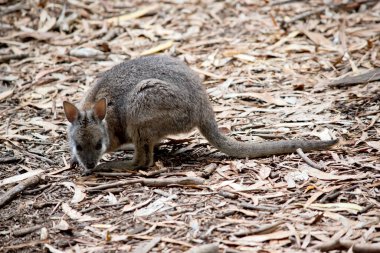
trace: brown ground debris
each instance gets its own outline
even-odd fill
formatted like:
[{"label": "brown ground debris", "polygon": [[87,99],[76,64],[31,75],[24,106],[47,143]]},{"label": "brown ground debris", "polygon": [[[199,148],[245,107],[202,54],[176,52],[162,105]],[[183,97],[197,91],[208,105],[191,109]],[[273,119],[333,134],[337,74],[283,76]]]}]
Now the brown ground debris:
[{"label": "brown ground debris", "polygon": [[[304,252],[326,251],[380,252],[380,157],[380,84],[379,79],[380,57],[380,5],[379,1],[351,0],[272,1],[236,0],[223,1],[207,0],[123,1],[67,0],[0,0],[0,197],[7,197],[6,202],[0,209],[0,252],[40,252],[44,249],[53,252],[208,252]],[[162,52],[181,58],[201,75],[214,107],[222,132],[244,141],[302,138],[340,138],[340,144],[328,151],[284,155],[258,159],[237,159],[225,156],[209,145],[197,131],[179,136],[172,136],[158,147],[155,167],[148,171],[107,172],[89,176],[81,176],[78,169],[70,169],[62,100],[79,101],[85,91],[101,72],[124,60]],[[104,155],[103,161],[131,158],[131,151]],[[184,177],[192,181],[175,181]]]}]

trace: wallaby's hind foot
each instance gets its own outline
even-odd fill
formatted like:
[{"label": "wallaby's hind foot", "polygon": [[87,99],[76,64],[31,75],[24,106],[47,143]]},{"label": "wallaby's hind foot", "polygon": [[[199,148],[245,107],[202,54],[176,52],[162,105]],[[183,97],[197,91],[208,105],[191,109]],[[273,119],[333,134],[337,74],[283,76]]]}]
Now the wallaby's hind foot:
[{"label": "wallaby's hind foot", "polygon": [[145,143],[143,143],[135,142],[135,146],[136,148],[132,162],[133,165],[136,166],[145,167],[149,167],[153,165],[154,161],[153,154],[154,148],[154,144],[150,143],[151,144]]}]

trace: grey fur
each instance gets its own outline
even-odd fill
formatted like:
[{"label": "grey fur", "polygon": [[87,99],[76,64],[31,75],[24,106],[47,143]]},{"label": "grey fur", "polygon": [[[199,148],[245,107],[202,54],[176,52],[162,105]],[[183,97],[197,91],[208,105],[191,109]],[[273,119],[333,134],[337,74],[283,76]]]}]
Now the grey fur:
[{"label": "grey fur", "polygon": [[[80,117],[72,123],[68,130],[70,143],[74,158],[80,162],[88,171],[92,169],[88,164],[98,162],[103,153],[94,151],[93,147],[96,140],[101,139],[103,143],[107,145],[107,152],[115,150],[123,144],[132,142],[135,147],[134,159],[130,162],[114,162],[115,167],[145,167],[153,165],[153,146],[166,136],[172,134],[187,132],[196,127],[198,128],[211,144],[221,151],[233,157],[258,157],[295,152],[297,148],[301,148],[305,151],[320,149],[325,149],[337,142],[337,140],[327,141],[317,141],[293,140],[258,143],[248,142],[240,142],[221,134],[218,129],[213,110],[198,75],[182,62],[172,57],[158,55],[160,56],[148,56],[124,62],[106,71],[96,83],[87,93],[80,105]],[[94,104],[102,98],[106,98],[108,102],[106,118],[102,121],[94,119],[89,125],[80,124],[83,120],[84,111],[87,111],[88,115],[93,115]],[[74,152],[76,142],[86,143],[86,149],[83,155]],[[102,170],[103,166],[99,165],[95,170]],[[66,113],[67,117],[71,116]]]}]

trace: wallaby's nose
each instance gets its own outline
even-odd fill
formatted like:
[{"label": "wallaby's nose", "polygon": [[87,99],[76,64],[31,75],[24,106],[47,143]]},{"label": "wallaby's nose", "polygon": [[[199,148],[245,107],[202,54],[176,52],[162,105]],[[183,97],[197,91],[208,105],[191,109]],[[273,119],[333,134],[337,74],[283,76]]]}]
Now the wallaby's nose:
[{"label": "wallaby's nose", "polygon": [[95,163],[91,162],[87,164],[88,168],[89,169],[93,169],[95,167]]}]

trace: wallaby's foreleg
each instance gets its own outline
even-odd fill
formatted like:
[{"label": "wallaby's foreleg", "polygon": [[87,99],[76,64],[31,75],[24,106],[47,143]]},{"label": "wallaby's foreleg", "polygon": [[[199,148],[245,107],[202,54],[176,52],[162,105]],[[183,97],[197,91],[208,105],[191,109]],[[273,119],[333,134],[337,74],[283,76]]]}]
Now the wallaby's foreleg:
[{"label": "wallaby's foreleg", "polygon": [[71,169],[75,169],[79,164],[79,163],[76,157],[75,156],[74,154],[70,160],[70,167]]}]

